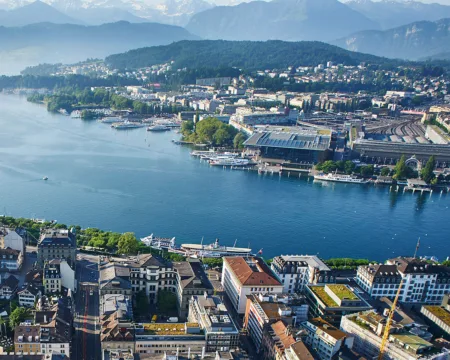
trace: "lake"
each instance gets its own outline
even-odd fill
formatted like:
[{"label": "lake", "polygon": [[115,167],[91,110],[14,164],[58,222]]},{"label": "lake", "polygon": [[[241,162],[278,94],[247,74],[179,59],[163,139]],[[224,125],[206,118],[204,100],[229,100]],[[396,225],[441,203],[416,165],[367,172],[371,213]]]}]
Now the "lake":
[{"label": "lake", "polygon": [[[203,236],[205,245],[219,238],[222,244],[231,245],[237,240],[237,246],[251,246],[255,252],[262,248],[264,257],[272,257],[279,254],[317,254],[324,258],[345,256],[381,260],[398,255],[413,256],[418,237],[422,239],[418,255],[434,255],[443,260],[449,255],[450,211],[450,195],[426,195],[390,192],[388,186],[326,183],[318,183],[306,177],[283,177],[217,168],[190,156],[191,149],[173,144],[170,139],[179,136],[173,132],[153,133],[140,129],[118,131],[95,121],[85,121],[47,112],[45,107],[27,102],[25,98],[11,95],[0,95],[0,213],[18,217],[33,217],[58,220],[58,222],[121,232],[133,231],[139,238],[153,233],[157,236],[176,237],[178,245],[184,242],[200,242]],[[41,180],[48,175],[48,181]]]}]

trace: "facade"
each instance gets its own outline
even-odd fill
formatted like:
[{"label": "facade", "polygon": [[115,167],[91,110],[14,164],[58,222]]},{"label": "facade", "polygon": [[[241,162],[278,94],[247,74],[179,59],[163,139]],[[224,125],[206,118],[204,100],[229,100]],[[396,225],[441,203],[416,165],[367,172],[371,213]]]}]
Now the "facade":
[{"label": "facade", "polygon": [[31,284],[24,288],[24,289],[17,292],[18,297],[19,305],[23,307],[33,307],[38,299],[42,294],[40,289]]},{"label": "facade", "polygon": [[410,303],[441,304],[444,295],[450,293],[450,268],[442,265],[430,264],[423,260],[411,258],[398,257],[387,261],[385,265],[380,264],[363,266],[359,267],[357,273],[357,283],[363,289],[373,298],[388,297],[394,299],[401,280],[403,280],[402,288],[399,297],[399,302]]},{"label": "facade", "polygon": [[283,292],[286,293],[303,292],[305,285],[311,284],[318,285],[316,284],[334,283],[335,279],[330,268],[321,261],[317,256],[289,255],[282,255],[274,258],[272,263],[271,268],[281,281],[283,284]]},{"label": "facade", "polygon": [[45,261],[65,259],[70,266],[74,267],[76,260],[76,239],[74,230],[56,229],[48,229],[42,231],[37,247],[38,257],[37,261],[40,267],[43,268]]},{"label": "facade", "polygon": [[161,323],[153,323],[151,324],[143,324],[141,328],[136,328],[136,353],[143,354],[150,354],[154,356],[163,355],[166,353],[177,353],[181,356],[185,356],[189,357],[195,354],[198,355],[203,353],[206,345],[205,335],[196,323],[179,323],[173,324]]},{"label": "facade", "polygon": [[288,161],[292,164],[315,164],[328,159],[331,154],[330,150],[331,146],[332,134],[331,130],[320,130],[308,128],[290,127],[278,127],[274,126],[260,129],[252,134],[244,143],[245,148],[249,150],[258,150],[261,158],[268,159],[274,159]]},{"label": "facade", "polygon": [[[278,301],[277,296],[273,296],[265,294],[260,294],[256,295],[247,295],[247,302],[243,326],[247,331],[258,353],[264,350],[262,346],[264,333],[269,329],[270,325],[278,321],[282,320],[285,325],[288,326],[294,325],[298,322],[297,317],[290,306]],[[304,316],[303,320],[307,319],[306,313],[307,307]]]},{"label": "facade", "polygon": [[[368,358],[375,358],[378,356],[386,321],[386,317],[372,311],[368,311],[359,314],[355,314],[344,316],[341,323],[341,329],[354,337],[353,348],[359,354]],[[434,347],[431,343],[424,339],[407,330],[401,325],[393,321],[389,337],[385,347],[384,359],[391,360],[437,359],[449,359],[449,352],[445,348],[441,349]]]},{"label": "facade", "polygon": [[5,278],[3,278],[1,283],[0,286],[0,299],[4,299],[8,300],[12,298],[16,292],[18,287],[19,281],[15,276],[11,275],[9,277]]},{"label": "facade", "polygon": [[68,265],[67,261],[63,260],[52,260],[49,262],[44,264],[43,276],[44,290],[46,294],[54,292],[61,292],[63,287],[72,291],[76,291],[76,286],[75,271]]},{"label": "facade", "polygon": [[191,323],[198,323],[205,335],[206,347],[206,352],[217,351],[227,351],[239,347],[239,332],[233,321],[231,316],[219,297],[215,296],[210,296],[206,295],[195,295],[191,297],[188,320]]},{"label": "facade", "polygon": [[294,338],[291,334],[289,329],[283,321],[278,320],[266,328],[263,334],[262,344],[261,349],[261,354],[263,359],[268,360],[282,360],[286,359],[285,352],[288,348],[296,342]]},{"label": "facade", "polygon": [[[298,110],[292,110],[288,108],[282,109],[282,111],[277,110],[275,111],[254,111],[250,108],[238,108],[235,114],[231,116],[230,121],[247,126],[264,125],[280,125],[295,124],[297,120],[298,116]],[[266,100],[263,104],[267,105]],[[274,101],[270,103],[276,104]]]},{"label": "facade", "polygon": [[33,325],[26,323],[22,323],[14,328],[14,348],[16,354],[25,353],[41,353],[40,334],[40,325]]},{"label": "facade", "polygon": [[23,252],[8,247],[6,248],[0,248],[0,271],[16,272],[20,270],[22,266],[23,262]]},{"label": "facade", "polygon": [[24,253],[25,249],[25,242],[23,238],[14,230],[8,228],[0,227],[0,248],[4,249],[6,248],[10,248],[21,252]]},{"label": "facade", "polygon": [[177,262],[173,263],[173,267],[176,277],[176,284],[177,306],[179,318],[183,320],[187,318],[189,310],[189,302],[192,296],[205,294],[212,295],[214,291],[214,289],[206,274],[200,261],[191,258],[190,260],[182,262]]},{"label": "facade", "polygon": [[450,313],[449,294],[445,295],[441,306],[433,305],[426,305],[421,307],[421,313],[431,325],[435,332],[442,336],[447,340],[450,340]]},{"label": "facade", "polygon": [[309,306],[310,316],[314,318],[321,318],[334,326],[338,327],[340,323],[342,316],[353,313],[369,310],[372,308],[369,304],[356,293],[346,285],[339,284],[328,284],[324,286],[316,285],[309,285],[305,287],[305,294],[307,302]]},{"label": "facade", "polygon": [[274,273],[262,259],[257,257],[223,257],[222,285],[232,305],[239,314],[245,314],[247,305],[247,295],[263,293],[280,294],[283,290],[283,286]]},{"label": "facade", "polygon": [[132,319],[132,314],[120,308],[120,309],[111,313],[105,313],[101,315],[100,320],[101,331],[100,335],[101,349],[104,350],[118,350],[116,349],[135,351],[135,336],[134,338],[135,331]]},{"label": "facade", "polygon": [[311,360],[315,359],[314,355],[312,353],[305,344],[301,341],[297,341],[297,342],[291,345],[285,352],[285,356],[286,360]]},{"label": "facade", "polygon": [[306,330],[306,336],[305,343],[316,351],[321,360],[330,360],[344,347],[352,348],[353,344],[353,338],[344,332],[333,326],[321,318],[315,318],[307,321],[302,324],[304,329]]}]

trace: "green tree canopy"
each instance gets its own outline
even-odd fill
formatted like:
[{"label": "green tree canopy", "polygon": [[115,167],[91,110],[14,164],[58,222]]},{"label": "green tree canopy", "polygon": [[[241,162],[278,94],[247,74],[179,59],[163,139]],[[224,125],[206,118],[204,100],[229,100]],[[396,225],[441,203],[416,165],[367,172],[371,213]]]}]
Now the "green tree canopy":
[{"label": "green tree canopy", "polygon": [[244,147],[244,145],[243,145],[246,139],[246,137],[242,132],[238,132],[234,138],[233,141],[233,145],[235,149],[243,149]]},{"label": "green tree canopy", "polygon": [[428,160],[425,166],[421,171],[421,176],[422,178],[426,183],[430,183],[435,177],[434,171],[436,162],[434,156],[431,156]]},{"label": "green tree canopy", "polygon": [[402,179],[406,177],[408,173],[408,171],[405,161],[406,163],[406,158],[403,154],[397,163],[394,170],[394,178],[398,180],[398,179]]},{"label": "green tree canopy", "polygon": [[9,319],[10,323],[10,327],[13,329],[22,322],[26,319],[29,314],[29,310],[23,307],[17,307],[10,315]]},{"label": "green tree canopy", "polygon": [[119,254],[123,254],[130,255],[135,254],[137,253],[138,243],[134,233],[130,232],[128,232],[121,235],[118,242],[117,250]]},{"label": "green tree canopy", "polygon": [[382,168],[380,173],[381,173],[382,176],[389,176],[390,174],[390,169],[387,167],[383,167],[385,168]]}]

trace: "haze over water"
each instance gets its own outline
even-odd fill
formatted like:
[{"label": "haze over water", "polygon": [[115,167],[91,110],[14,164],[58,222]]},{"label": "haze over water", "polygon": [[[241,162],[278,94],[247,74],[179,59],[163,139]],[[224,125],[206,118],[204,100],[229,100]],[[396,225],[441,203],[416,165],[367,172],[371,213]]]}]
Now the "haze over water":
[{"label": "haze over water", "polygon": [[[178,244],[185,242],[212,243],[217,236],[223,244],[232,245],[237,238],[237,246],[251,246],[255,252],[263,247],[263,256],[268,258],[280,254],[318,254],[322,257],[360,257],[380,260],[399,255],[413,255],[417,238],[422,237],[418,255],[434,255],[443,260],[450,255],[450,195],[425,195],[389,192],[389,187],[368,185],[320,183],[294,177],[289,178],[213,168],[189,155],[190,149],[172,144],[171,139],[177,136],[174,132],[160,133],[149,133],[142,129],[118,131],[95,121],[88,122],[59,115],[49,114],[43,106],[28,103],[25,98],[0,94],[0,213],[15,216],[55,219],[59,222],[122,232],[133,231],[139,238],[153,233],[158,236],[170,237],[175,236]],[[49,181],[41,180],[48,175]]]}]

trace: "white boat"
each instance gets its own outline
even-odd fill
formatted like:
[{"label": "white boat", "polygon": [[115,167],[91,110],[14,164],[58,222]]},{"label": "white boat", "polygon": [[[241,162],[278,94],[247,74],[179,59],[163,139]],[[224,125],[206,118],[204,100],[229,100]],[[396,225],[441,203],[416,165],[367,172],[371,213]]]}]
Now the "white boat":
[{"label": "white boat", "polygon": [[168,250],[176,249],[175,238],[176,237],[170,238],[166,238],[156,237],[152,234],[148,236],[140,239],[144,244],[154,249],[159,250],[165,250],[170,251]]},{"label": "white boat", "polygon": [[48,178],[49,177],[45,176],[44,175],[43,180],[47,181],[45,180],[48,180]]},{"label": "white boat", "polygon": [[125,120],[121,118],[117,117],[106,117],[98,121],[105,124],[111,124],[125,122]]},{"label": "white boat", "polygon": [[170,131],[171,129],[170,127],[163,125],[152,125],[154,126],[149,126],[147,129],[147,131],[158,132]]},{"label": "white boat", "polygon": [[248,159],[244,159],[231,157],[218,157],[220,158],[211,159],[209,163],[213,166],[246,166],[250,163]]},{"label": "white boat", "polygon": [[125,122],[121,123],[115,123],[110,126],[118,130],[122,130],[138,128],[145,126],[140,123],[130,122]]},{"label": "white boat", "polygon": [[252,249],[248,248],[239,248],[234,246],[232,247],[223,246],[219,244],[219,239],[215,239],[217,240],[212,244],[207,245],[199,244],[182,244],[181,249],[186,251],[189,255],[196,255],[200,257],[211,257],[234,256],[246,256],[251,255]]},{"label": "white boat", "polygon": [[362,178],[359,178],[353,175],[347,175],[332,173],[325,174],[323,173],[319,173],[321,174],[314,175],[314,180],[329,181],[335,182],[352,183],[365,184],[369,182],[370,181]]}]

